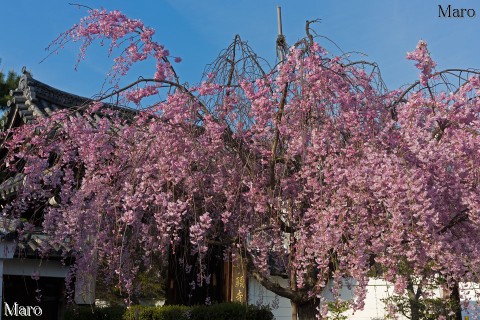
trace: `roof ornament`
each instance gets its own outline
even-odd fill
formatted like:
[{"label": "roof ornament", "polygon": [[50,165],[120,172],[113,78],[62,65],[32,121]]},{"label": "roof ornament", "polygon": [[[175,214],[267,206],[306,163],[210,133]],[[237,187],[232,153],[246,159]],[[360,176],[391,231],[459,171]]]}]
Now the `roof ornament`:
[{"label": "roof ornament", "polygon": [[23,75],[28,76],[26,77],[32,78],[31,72],[27,70],[27,67],[25,66],[23,66],[21,71]]}]

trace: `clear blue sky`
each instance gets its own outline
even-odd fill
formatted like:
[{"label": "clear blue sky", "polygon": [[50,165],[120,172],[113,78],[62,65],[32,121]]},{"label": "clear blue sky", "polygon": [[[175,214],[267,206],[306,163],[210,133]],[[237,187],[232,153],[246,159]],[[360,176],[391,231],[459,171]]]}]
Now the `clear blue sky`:
[{"label": "clear blue sky", "polygon": [[[273,62],[275,58],[275,41],[277,32],[276,15],[276,6],[281,5],[283,14],[283,28],[289,44],[304,36],[305,21],[320,18],[322,22],[315,26],[318,33],[332,39],[345,51],[358,51],[367,55],[367,60],[377,61],[390,90],[416,80],[417,72],[412,62],[405,59],[406,52],[413,50],[420,38],[426,40],[439,69],[454,67],[480,68],[480,0],[452,0],[448,1],[428,0],[207,0],[145,0],[103,1],[79,0],[81,4],[96,8],[119,9],[132,18],[138,18],[157,30],[156,39],[167,47],[174,56],[179,56],[184,60],[176,66],[182,80],[193,84],[198,81],[206,64],[212,61],[237,33],[252,46],[259,55]],[[78,71],[74,71],[77,46],[69,46],[58,55],[53,55],[43,62],[39,63],[47,54],[45,48],[60,33],[68,28],[86,14],[86,10],[69,5],[67,0],[17,1],[2,1],[0,24],[2,35],[0,49],[1,67],[4,71],[14,68],[18,73],[24,64],[33,72],[34,77],[55,87],[89,97],[98,91],[110,66],[101,50],[93,50],[85,62],[81,64]],[[438,18],[438,4],[455,8],[474,8],[477,14],[475,18],[454,19]],[[324,39],[318,40],[330,48],[330,44]],[[135,79],[141,74],[132,74],[130,79]],[[145,70],[143,75],[150,76],[151,72]]]}]

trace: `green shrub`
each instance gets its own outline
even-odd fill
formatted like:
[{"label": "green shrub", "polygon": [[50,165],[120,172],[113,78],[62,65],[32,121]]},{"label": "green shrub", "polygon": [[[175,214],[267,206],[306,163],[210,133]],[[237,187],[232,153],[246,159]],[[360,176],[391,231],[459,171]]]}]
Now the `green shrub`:
[{"label": "green shrub", "polygon": [[256,307],[258,306],[249,305],[249,307],[247,311],[246,318],[248,320],[275,320],[270,308],[266,306]]},{"label": "green shrub", "polygon": [[153,317],[152,320],[187,320],[189,319],[188,314],[190,308],[186,306],[173,305],[171,306],[154,307]]},{"label": "green shrub", "polygon": [[123,314],[126,312],[126,308],[123,306],[115,306],[100,308],[89,306],[79,306],[75,305],[67,307],[65,314],[65,320],[118,320],[122,319]]},{"label": "green shrub", "polygon": [[236,303],[221,303],[209,306],[201,305],[189,307],[185,306],[164,306],[160,307],[142,306],[132,306],[126,311],[123,317],[124,320],[274,320],[273,315],[269,309],[265,307],[248,306]]},{"label": "green shrub", "polygon": [[229,319],[234,320],[241,320],[245,319],[244,315],[245,315],[247,307],[240,304],[230,303],[224,303],[220,304],[215,304],[210,306],[202,305],[192,307],[191,314],[191,320],[209,320],[213,319],[217,320],[225,320]]},{"label": "green shrub", "polygon": [[135,305],[127,309],[123,316],[123,319],[128,320],[152,320],[153,318],[153,313],[155,310],[155,308],[150,306],[145,306]]},{"label": "green shrub", "polygon": [[172,306],[153,307],[155,306],[132,306],[127,310],[123,316],[124,320],[189,320],[188,314],[191,308],[186,306],[170,305]]}]

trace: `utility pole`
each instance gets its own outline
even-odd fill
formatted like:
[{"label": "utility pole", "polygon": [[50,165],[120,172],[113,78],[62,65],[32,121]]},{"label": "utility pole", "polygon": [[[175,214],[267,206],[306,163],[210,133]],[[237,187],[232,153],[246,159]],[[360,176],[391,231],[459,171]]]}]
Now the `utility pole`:
[{"label": "utility pole", "polygon": [[277,5],[277,19],[278,31],[278,35],[276,43],[277,50],[277,54],[280,60],[280,63],[284,63],[285,57],[285,50],[286,42],[285,37],[283,34],[282,26],[281,7]]},{"label": "utility pole", "polygon": [[[282,26],[281,7],[277,5],[277,15],[278,35],[276,43],[277,50],[277,54],[280,60],[280,64],[284,64],[285,60],[285,56],[286,40],[283,34]],[[289,262],[290,266],[289,283],[291,291],[296,291],[296,281],[295,272],[292,266],[293,261],[292,260],[294,247],[293,242],[292,235],[289,235],[289,247],[290,255]],[[291,320],[297,320],[297,303],[291,300]]]}]

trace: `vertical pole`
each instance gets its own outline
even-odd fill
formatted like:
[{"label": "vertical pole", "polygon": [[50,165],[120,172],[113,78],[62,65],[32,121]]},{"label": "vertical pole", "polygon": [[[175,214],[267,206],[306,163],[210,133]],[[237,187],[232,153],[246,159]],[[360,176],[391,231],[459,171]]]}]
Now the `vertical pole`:
[{"label": "vertical pole", "polygon": [[284,47],[283,46],[285,43],[285,39],[283,33],[282,26],[281,7],[277,5],[277,24],[278,28],[277,47],[277,52],[278,52],[281,63],[283,63],[285,59]]},{"label": "vertical pole", "polygon": [[282,26],[281,11],[281,7],[279,6],[277,6],[277,15],[278,31],[278,35],[283,35]]},{"label": "vertical pole", "polygon": [[2,319],[3,307],[3,264],[4,260],[2,259],[0,259],[0,320]]},{"label": "vertical pole", "polygon": [[[282,65],[285,61],[285,52],[284,50],[286,42],[283,33],[282,25],[281,8],[280,6],[277,6],[277,25],[278,29],[277,46],[277,52]],[[289,247],[290,253],[289,264],[291,269],[289,276],[290,287],[292,291],[296,291],[296,287],[295,272],[292,267],[292,251],[294,250],[292,235],[289,235]],[[291,300],[291,320],[297,320],[297,303]]]}]

